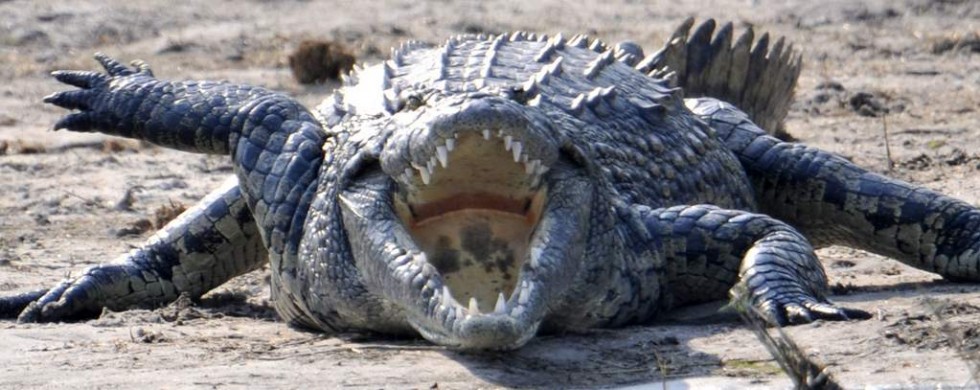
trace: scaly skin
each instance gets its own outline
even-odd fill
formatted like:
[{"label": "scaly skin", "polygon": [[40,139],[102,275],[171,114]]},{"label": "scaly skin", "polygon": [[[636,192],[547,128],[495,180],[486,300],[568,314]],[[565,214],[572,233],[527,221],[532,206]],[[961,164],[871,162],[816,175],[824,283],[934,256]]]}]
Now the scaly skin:
[{"label": "scaly skin", "polygon": [[[234,276],[262,264],[266,252],[271,264],[273,300],[281,316],[291,323],[328,332],[361,331],[419,335],[445,346],[475,349],[519,348],[539,332],[647,322],[674,306],[723,298],[738,284],[772,325],[868,317],[865,312],[837,307],[826,298],[826,278],[809,242],[852,244],[958,280],[978,280],[978,209],[919,187],[875,175],[831,154],[771,137],[736,107],[745,107],[755,121],[778,129],[799,71],[799,55],[762,39],[753,49],[751,32],[732,43],[730,24],[713,37],[713,20],[687,35],[693,23],[687,21],[661,52],[645,58],[637,45],[623,42],[613,49],[581,37],[545,39],[522,33],[497,37],[459,37],[437,48],[408,42],[386,63],[352,74],[352,82],[311,112],[287,97],[258,88],[209,82],[169,82],[155,79],[144,63],[131,70],[104,56],[96,56],[108,73],[56,72],[55,78],[82,89],[54,94],[46,102],[81,111],[64,117],[55,128],[121,135],[189,151],[230,155],[238,179],[171,224],[147,245],[109,265],[94,267],[38,297],[36,292],[0,299],[0,315],[18,315],[22,321],[54,321],[106,308],[162,305],[184,292],[196,297]],[[706,97],[684,100],[672,81],[692,96],[711,96],[731,101],[735,106]]]}]

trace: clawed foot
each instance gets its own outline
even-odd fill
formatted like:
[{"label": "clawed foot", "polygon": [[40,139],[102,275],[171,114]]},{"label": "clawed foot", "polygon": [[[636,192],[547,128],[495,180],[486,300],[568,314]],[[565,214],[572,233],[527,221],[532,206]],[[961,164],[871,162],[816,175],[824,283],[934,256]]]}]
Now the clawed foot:
[{"label": "clawed foot", "polygon": [[88,71],[56,71],[51,74],[60,82],[81,88],[77,90],[58,92],[44,98],[44,102],[68,109],[81,111],[67,115],[59,120],[54,126],[55,130],[64,129],[85,132],[112,127],[116,120],[106,108],[116,106],[113,102],[112,90],[122,86],[127,79],[142,78],[152,78],[153,74],[150,68],[146,63],[139,61],[132,61],[133,68],[127,67],[102,53],[96,53],[95,58],[107,72],[103,73]]},{"label": "clawed foot", "polygon": [[32,291],[16,295],[0,297],[0,318],[6,319],[9,318],[15,318],[27,308],[32,303],[38,300],[51,290],[45,289],[40,289],[38,290]]},{"label": "clawed foot", "polygon": [[774,326],[782,326],[804,324],[819,320],[840,321],[870,319],[871,314],[863,310],[841,307],[823,298],[818,298],[805,294],[798,289],[784,288],[763,288],[751,293],[746,293],[743,287],[732,290],[732,299],[736,302],[736,306],[748,304],[755,308],[767,323]]},{"label": "clawed foot", "polygon": [[783,302],[775,301],[765,301],[757,306],[770,324],[780,326],[810,323],[819,320],[841,321],[854,320],[862,320],[871,318],[871,314],[862,310],[843,307],[839,307],[828,301],[819,301],[810,297],[804,297],[800,299],[791,299]]},{"label": "clawed foot", "polygon": [[[101,308],[87,303],[91,301],[85,291],[84,283],[79,283],[66,280],[49,290],[45,294],[30,302],[21,310],[17,318],[18,322],[34,323],[39,322],[53,322],[79,319],[96,315]],[[14,297],[5,297],[0,300],[7,300]]]},{"label": "clawed foot", "polygon": [[109,264],[89,267],[79,277],[67,279],[48,290],[39,290],[14,296],[0,297],[0,318],[12,318],[16,315],[19,322],[52,322],[76,320],[95,317],[101,313],[103,307],[125,305],[129,299],[140,299],[139,294],[132,289],[131,278],[132,269],[124,265]]}]

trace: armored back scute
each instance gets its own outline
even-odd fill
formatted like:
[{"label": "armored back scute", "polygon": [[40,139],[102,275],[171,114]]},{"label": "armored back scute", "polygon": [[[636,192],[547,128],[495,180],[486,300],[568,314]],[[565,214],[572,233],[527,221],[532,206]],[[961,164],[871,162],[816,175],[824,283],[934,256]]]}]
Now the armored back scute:
[{"label": "armored back scute", "polygon": [[771,44],[768,32],[756,39],[752,27],[734,39],[732,22],[727,23],[716,30],[716,21],[708,19],[692,31],[694,20],[689,18],[675,30],[662,49],[638,63],[637,69],[655,77],[668,78],[672,84],[683,88],[686,98],[711,97],[731,103],[747,113],[752,120],[770,134],[785,138],[783,121],[788,112],[794,90],[801,68],[801,55],[790,45],[785,45],[782,37]]}]

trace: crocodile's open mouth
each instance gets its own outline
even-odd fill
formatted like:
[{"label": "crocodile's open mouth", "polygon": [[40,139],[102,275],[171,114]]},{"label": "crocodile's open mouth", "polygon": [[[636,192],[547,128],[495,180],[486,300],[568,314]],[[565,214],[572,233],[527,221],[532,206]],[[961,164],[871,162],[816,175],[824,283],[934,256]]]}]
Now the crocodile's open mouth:
[{"label": "crocodile's open mouth", "polygon": [[395,203],[399,217],[429,261],[439,272],[452,295],[465,304],[470,312],[499,311],[513,292],[523,259],[528,258],[530,236],[540,220],[547,191],[541,183],[547,167],[523,153],[523,144],[502,132],[486,130],[478,134],[469,133],[448,140],[447,146],[438,148],[435,166],[430,165],[401,184]]},{"label": "crocodile's open mouth", "polygon": [[419,135],[425,140],[397,143],[416,146],[407,151],[396,151],[397,156],[409,156],[380,169],[362,175],[340,195],[343,215],[356,262],[367,285],[402,308],[409,323],[425,337],[440,344],[472,348],[516,348],[530,339],[580,267],[593,190],[582,171],[561,157],[556,147],[524,127],[502,126],[495,128],[461,128]]}]

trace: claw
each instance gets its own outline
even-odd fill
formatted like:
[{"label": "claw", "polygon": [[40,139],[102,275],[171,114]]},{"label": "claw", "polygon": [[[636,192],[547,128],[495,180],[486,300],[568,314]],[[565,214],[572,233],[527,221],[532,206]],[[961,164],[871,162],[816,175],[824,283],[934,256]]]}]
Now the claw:
[{"label": "claw", "polygon": [[865,320],[870,319],[874,316],[871,313],[863,310],[850,308],[841,308],[845,315],[847,320]]},{"label": "claw", "polygon": [[107,78],[104,74],[88,71],[55,71],[51,73],[53,77],[60,82],[81,88],[90,88],[98,84],[106,82]]},{"label": "claw", "polygon": [[782,327],[783,326],[790,325],[785,312],[772,302],[768,301],[764,301],[758,305],[757,309],[762,314],[764,319],[771,325]]},{"label": "claw", "polygon": [[71,131],[84,132],[92,131],[96,127],[95,118],[90,112],[82,112],[67,115],[56,122],[54,126],[54,130],[66,129]]},{"label": "claw", "polygon": [[68,109],[74,109],[87,110],[90,108],[89,103],[92,97],[92,93],[88,90],[74,90],[70,91],[67,91],[55,93],[47,96],[43,99],[43,103],[53,104],[60,107]]},{"label": "claw", "polygon": [[818,318],[836,320],[844,320],[848,319],[845,313],[841,309],[829,304],[817,302],[806,302],[805,305],[807,310],[815,314]]},{"label": "claw", "polygon": [[770,325],[781,327],[785,326],[811,323],[818,320],[837,321],[862,320],[872,318],[871,314],[863,310],[839,307],[828,301],[821,301],[808,296],[794,301],[779,303],[767,300],[756,305],[758,311]]},{"label": "claw", "polygon": [[872,318],[871,314],[863,310],[841,307],[837,307],[829,303],[817,302],[813,302],[804,304],[810,312],[814,314],[821,319],[842,321],[853,320],[862,320]]},{"label": "claw", "polygon": [[100,52],[95,54],[95,58],[103,67],[110,76],[126,76],[134,74],[133,70],[123,65],[119,62]]},{"label": "claw", "polygon": [[816,320],[809,310],[801,305],[794,303],[785,304],[784,310],[786,315],[787,322],[792,325],[797,325],[811,323]]},{"label": "claw", "polygon": [[153,77],[153,73],[149,64],[141,60],[133,60],[130,65],[137,69],[139,74],[148,76]]},{"label": "claw", "polygon": [[45,310],[48,305],[60,299],[71,285],[71,281],[65,280],[46,292],[43,296],[32,302],[21,312],[17,320],[21,323],[33,323],[47,321],[53,319],[44,312],[51,310]]}]

